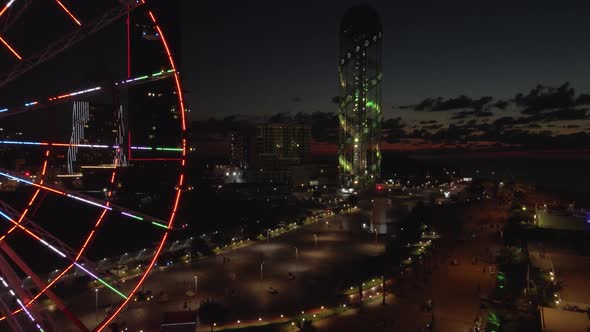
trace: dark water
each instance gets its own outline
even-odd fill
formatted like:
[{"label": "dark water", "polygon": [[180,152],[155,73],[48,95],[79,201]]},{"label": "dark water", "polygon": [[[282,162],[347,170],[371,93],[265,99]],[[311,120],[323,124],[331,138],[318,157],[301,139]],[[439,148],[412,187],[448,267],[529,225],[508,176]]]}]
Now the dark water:
[{"label": "dark water", "polygon": [[542,190],[561,195],[565,198],[574,200],[582,206],[590,207],[590,158],[584,155],[564,157],[524,157],[502,156],[491,157],[447,155],[427,156],[413,156],[393,154],[384,155],[383,165],[384,173],[389,169],[420,173],[426,171],[432,172],[441,167],[446,167],[456,170],[461,176],[470,177],[484,177],[504,181],[512,180],[519,183],[531,184]]}]

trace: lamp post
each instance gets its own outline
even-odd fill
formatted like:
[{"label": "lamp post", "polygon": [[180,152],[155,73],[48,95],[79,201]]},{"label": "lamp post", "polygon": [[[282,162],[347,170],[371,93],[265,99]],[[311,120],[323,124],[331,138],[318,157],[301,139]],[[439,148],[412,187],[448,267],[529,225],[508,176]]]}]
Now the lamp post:
[{"label": "lamp post", "polygon": [[295,245],[294,249],[295,247],[295,272],[297,272],[297,268],[298,256],[298,249]]},{"label": "lamp post", "polygon": [[316,234],[313,235],[314,239],[314,244],[315,248],[317,248],[317,244],[318,238]]},{"label": "lamp post", "polygon": [[196,275],[194,275],[194,286],[195,300],[197,296],[198,284],[198,276]]},{"label": "lamp post", "polygon": [[264,262],[261,262],[260,265],[260,280],[263,280],[263,266]]},{"label": "lamp post", "polygon": [[95,288],[95,320],[98,321],[98,292],[99,292],[98,288]]}]

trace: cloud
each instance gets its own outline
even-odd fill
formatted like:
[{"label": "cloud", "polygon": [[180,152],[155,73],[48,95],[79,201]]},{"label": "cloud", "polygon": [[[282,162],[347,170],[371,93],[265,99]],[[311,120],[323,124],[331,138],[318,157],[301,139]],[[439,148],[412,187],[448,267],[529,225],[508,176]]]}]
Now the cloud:
[{"label": "cloud", "polygon": [[507,109],[507,108],[509,104],[507,101],[499,100],[493,104],[489,106],[492,107],[497,108],[503,110]]},{"label": "cloud", "polygon": [[439,96],[437,99],[429,98],[425,99],[413,108],[418,111],[429,111],[434,112],[443,111],[447,111],[463,109],[470,109],[474,111],[480,111],[488,104],[494,99],[490,96],[485,96],[478,99],[473,99],[464,95],[455,98],[445,99]]},{"label": "cloud", "polygon": [[530,91],[526,96],[521,93],[515,95],[514,100],[516,104],[524,108],[522,114],[534,115],[546,110],[562,108],[568,108],[574,106],[575,102],[575,90],[570,85],[568,81],[557,88],[547,87],[540,85],[538,85]]},{"label": "cloud", "polygon": [[576,99],[575,104],[578,105],[586,105],[590,104],[590,95],[588,94],[580,94]]},{"label": "cloud", "polygon": [[454,113],[454,114],[451,118],[452,120],[465,119],[471,117],[488,117],[493,116],[493,113],[488,111],[462,111],[460,112]]},{"label": "cloud", "polygon": [[432,124],[430,125],[426,125],[422,127],[423,129],[428,130],[437,130],[443,127],[442,126],[441,124]]},{"label": "cloud", "polygon": [[433,124],[439,122],[435,120],[427,120],[425,121],[421,121],[418,123],[423,124]]},{"label": "cloud", "polygon": [[523,117],[502,117],[495,120],[494,125],[502,127],[527,124],[540,122],[545,123],[557,121],[578,120],[585,120],[589,119],[586,109],[562,109],[553,111],[538,113],[534,115]]}]

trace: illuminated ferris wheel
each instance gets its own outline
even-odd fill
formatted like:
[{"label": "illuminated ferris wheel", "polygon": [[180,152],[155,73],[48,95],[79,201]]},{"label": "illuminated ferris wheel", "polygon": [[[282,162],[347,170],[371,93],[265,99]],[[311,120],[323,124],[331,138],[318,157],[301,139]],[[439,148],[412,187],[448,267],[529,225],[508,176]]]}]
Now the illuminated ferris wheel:
[{"label": "illuminated ferris wheel", "polygon": [[[151,9],[149,0],[106,0],[82,8],[73,0],[9,0],[0,11],[0,327],[16,331],[100,331],[127,324],[122,317],[125,312],[135,310],[145,295],[142,285],[154,268],[161,264],[160,254],[172,250],[167,240],[173,230],[181,195],[186,188],[184,172],[187,152],[185,110],[182,87],[169,36],[158,11]],[[125,56],[110,56],[122,52]]]}]

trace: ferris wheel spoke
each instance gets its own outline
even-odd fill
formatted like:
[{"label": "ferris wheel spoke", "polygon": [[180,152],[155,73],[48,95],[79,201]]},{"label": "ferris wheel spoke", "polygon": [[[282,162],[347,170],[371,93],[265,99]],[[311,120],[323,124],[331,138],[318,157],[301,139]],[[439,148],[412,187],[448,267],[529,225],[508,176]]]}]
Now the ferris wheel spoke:
[{"label": "ferris wheel spoke", "polygon": [[0,282],[4,287],[16,301],[21,309],[23,310],[30,320],[33,325],[40,331],[44,331],[40,325],[41,319],[39,308],[36,306],[30,307],[27,309],[24,303],[28,302],[32,297],[28,290],[23,286],[17,274],[13,269],[8,261],[0,254]]},{"label": "ferris wheel spoke", "polygon": [[[46,245],[51,245],[52,250],[60,255],[64,254],[66,258],[72,261],[81,261],[83,265],[96,270],[96,264],[84,256],[78,257],[78,252],[60,240],[28,217],[20,218],[19,213],[5,202],[0,199],[0,211],[7,215],[12,221],[17,220],[13,227],[31,231],[34,234],[43,239]],[[0,240],[0,245],[2,244],[3,236]],[[19,224],[18,220],[22,220]]]},{"label": "ferris wheel spoke", "polygon": [[13,25],[28,8],[32,4],[33,0],[19,0],[17,4],[15,0],[8,0],[8,1],[2,10],[4,12],[0,16],[3,16],[2,20],[0,20],[0,34],[5,34],[8,29]]},{"label": "ferris wheel spoke", "polygon": [[22,56],[4,39],[1,36],[0,38],[0,42],[15,56],[18,60],[22,60]]},{"label": "ferris wheel spoke", "polygon": [[14,80],[30,70],[63,52],[87,37],[101,30],[125,15],[130,11],[144,4],[144,1],[126,0],[125,3],[120,3],[119,5],[103,15],[86,24],[84,29],[80,28],[73,32],[52,43],[48,47],[33,55],[28,57],[9,72],[0,75],[0,87],[1,87]]},{"label": "ferris wheel spoke", "polygon": [[43,185],[27,180],[20,174],[0,168],[0,176],[45,190],[86,204],[111,211],[119,212],[120,215],[136,220],[148,223],[154,226],[168,230],[169,228],[166,221],[129,209],[118,206],[109,202],[93,198],[89,196],[73,191],[65,189],[58,189],[53,186]]},{"label": "ferris wheel spoke", "polygon": [[[74,147],[78,148],[101,149],[111,149],[115,150],[121,147],[117,145],[93,144],[94,143],[84,144],[50,142],[22,141],[6,140],[0,140],[0,145],[7,145],[30,146],[37,146],[50,147],[67,148]],[[182,152],[183,148],[173,147],[145,146],[131,146],[130,150],[136,150],[158,152]]]},{"label": "ferris wheel spoke", "polygon": [[168,70],[163,70],[150,74],[115,82],[114,85],[108,86],[96,86],[53,96],[45,99],[39,98],[19,104],[19,106],[11,107],[4,107],[0,108],[0,117],[5,117],[18,114],[25,112],[41,109],[67,102],[75,97],[88,97],[100,94],[112,88],[119,89],[132,87],[157,81],[175,76],[173,68]]},{"label": "ferris wheel spoke", "polygon": [[82,26],[82,24],[78,18],[59,0],[55,0],[58,5],[62,8],[64,12],[66,12],[69,16],[78,26]]},{"label": "ferris wheel spoke", "polygon": [[[25,208],[17,219],[19,224],[24,219],[29,212],[41,190],[42,189],[36,188],[35,192],[27,204]],[[44,155],[45,157],[41,171],[40,175],[39,184],[43,184],[45,180],[45,176],[48,164],[48,160],[50,152],[49,150],[46,150]],[[0,243],[11,233],[17,228],[14,226],[8,230],[4,235],[0,236]],[[7,209],[11,207],[6,204]],[[0,201],[1,204],[4,204],[4,202]]]},{"label": "ferris wheel spoke", "polygon": [[[78,255],[70,253],[70,255],[66,254],[68,247],[59,249],[55,246],[64,245],[54,237],[49,235],[54,241],[58,241],[58,244],[52,243],[45,238],[39,235],[39,233],[33,232],[29,227],[25,227],[22,223],[20,224],[13,219],[0,208],[0,216],[12,223],[31,237],[38,241],[53,252],[63,258],[72,262],[76,267],[84,272],[95,280],[111,290],[122,298],[127,299],[127,296],[98,276],[97,273],[91,271],[89,266],[88,268],[82,264],[77,262],[75,258]],[[37,226],[36,228],[37,232],[41,227]],[[43,233],[48,234],[44,230]]]},{"label": "ferris wheel spoke", "polygon": [[[21,311],[32,304],[41,294],[45,294],[52,301],[53,301],[57,308],[65,314],[67,318],[77,326],[79,330],[84,332],[89,330],[86,327],[69,309],[63,302],[37,274],[32,270],[8,244],[4,242],[5,243],[0,244],[0,248],[18,267],[22,271],[31,279],[37,288],[43,291],[26,301],[23,307],[12,313],[12,315]],[[21,286],[24,283],[20,283]]]},{"label": "ferris wheel spoke", "polygon": [[13,332],[25,332],[25,331],[20,324],[16,319],[16,318],[4,300],[0,297],[0,312],[3,316],[8,318],[6,320],[9,327]]},{"label": "ferris wheel spoke", "polygon": [[15,1],[16,0],[9,0],[6,4],[0,11],[0,17],[2,17],[2,16]]},{"label": "ferris wheel spoke", "polygon": [[[0,277],[0,282],[4,287],[16,301],[20,308],[20,311],[24,311],[30,320],[32,324],[36,327],[39,332],[46,332],[39,323],[39,319],[36,320],[31,311],[32,310],[27,309],[23,302],[20,299],[4,279],[4,278]],[[17,320],[17,328],[15,331],[24,331],[20,325]],[[12,313],[8,309],[8,315],[16,321],[16,319]],[[13,329],[14,330],[14,326]]]}]

